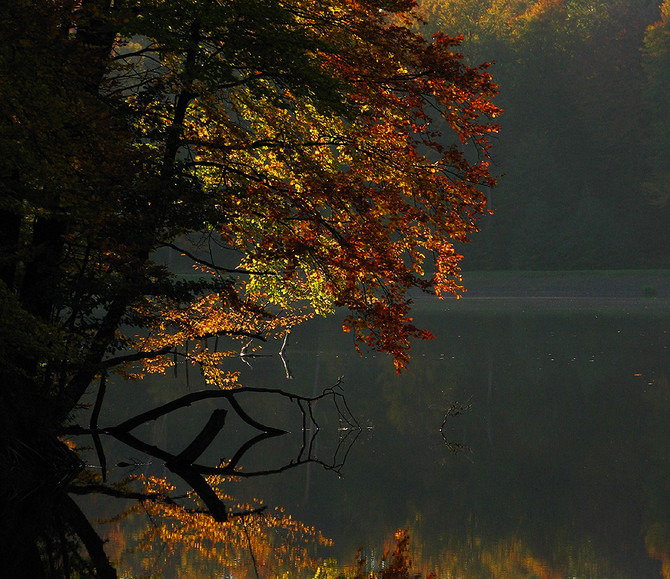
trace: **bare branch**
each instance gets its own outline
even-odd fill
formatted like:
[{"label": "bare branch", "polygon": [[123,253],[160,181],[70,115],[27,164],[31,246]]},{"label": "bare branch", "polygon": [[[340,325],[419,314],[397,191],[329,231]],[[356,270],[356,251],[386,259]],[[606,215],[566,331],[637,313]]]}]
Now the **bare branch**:
[{"label": "bare branch", "polygon": [[132,354],[128,354],[114,357],[102,361],[103,368],[105,369],[124,363],[145,360],[155,358],[168,353],[172,350],[173,346],[165,346],[165,347],[155,350],[144,352],[139,351]]}]

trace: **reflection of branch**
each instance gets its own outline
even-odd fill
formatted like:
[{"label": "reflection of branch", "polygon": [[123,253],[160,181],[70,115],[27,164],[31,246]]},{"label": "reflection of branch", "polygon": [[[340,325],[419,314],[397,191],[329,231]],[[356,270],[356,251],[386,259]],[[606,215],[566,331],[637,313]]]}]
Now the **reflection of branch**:
[{"label": "reflection of branch", "polygon": [[[207,399],[216,398],[226,398],[233,406],[234,395],[244,392],[275,393],[291,398],[296,398],[296,396],[288,394],[280,390],[241,387],[233,390],[207,390],[190,393],[170,402],[135,416],[114,427],[102,430],[105,432],[112,434],[119,431],[129,431],[146,422],[155,420],[161,416],[182,408],[189,406],[193,403]],[[260,430],[280,434],[285,432],[271,427],[265,426],[255,421],[249,423]]]},{"label": "reflection of branch", "polygon": [[[332,470],[334,470],[340,474],[340,470],[344,465],[350,451],[358,437],[360,436],[361,432],[360,428],[358,429],[348,431],[345,436],[341,438],[334,454],[334,466]],[[351,438],[344,452],[341,460],[337,463],[337,457],[341,449],[345,448],[344,444],[348,438]]]},{"label": "reflection of branch", "polygon": [[91,430],[96,430],[98,427],[98,418],[101,410],[102,404],[106,390],[106,384],[107,374],[105,370],[100,377],[100,384],[97,392],[96,399],[90,420],[90,426]]},{"label": "reflection of branch", "polygon": [[[249,360],[252,358],[271,357],[273,354],[257,354],[249,350],[253,340],[249,340],[240,350],[239,356],[243,363],[253,369],[253,367]],[[286,379],[292,379],[293,377],[292,373],[285,355],[286,348],[290,331],[290,329],[285,332],[282,345],[278,353],[279,358],[282,362],[285,372]],[[256,336],[249,336],[253,338]]]},{"label": "reflection of branch", "polygon": [[441,428],[443,428],[447,421],[448,417],[453,416],[457,416],[466,412],[469,412],[472,408],[471,398],[464,404],[462,404],[457,401],[453,402],[447,410]]},{"label": "reflection of branch", "polygon": [[447,436],[445,433],[445,426],[449,418],[458,416],[470,411],[472,408],[471,397],[464,405],[457,401],[453,402],[447,410],[440,428],[440,432],[448,449],[455,454],[464,451],[472,452],[472,448],[465,444],[456,442],[452,440],[448,440]]},{"label": "reflection of branch", "polygon": [[[224,398],[229,401],[234,400],[236,395],[246,393],[273,394],[287,398],[292,401],[304,402],[310,405],[317,401],[326,397],[331,396],[342,401],[344,400],[344,396],[334,390],[341,385],[341,377],[334,386],[326,389],[319,395],[312,397],[302,396],[290,393],[280,389],[266,388],[243,387],[227,390],[204,390],[187,394],[170,402],[135,416],[112,428],[102,429],[102,432],[112,434],[119,431],[129,431],[146,422],[155,420],[161,416],[182,408],[187,407],[198,401],[215,398]],[[248,419],[241,417],[251,425],[260,430],[270,433],[282,434],[286,431],[263,425],[249,417]],[[85,433],[82,428],[65,430],[70,432]],[[231,402],[232,405],[239,404]],[[349,411],[349,416],[353,417]]]},{"label": "reflection of branch", "polygon": [[94,445],[100,464],[101,471],[103,483],[107,481],[107,465],[103,447],[101,442],[100,437],[98,432],[94,430],[91,433],[93,440]]},{"label": "reflection of branch", "polygon": [[236,472],[238,464],[246,452],[252,448],[261,441],[274,435],[267,433],[262,433],[251,439],[250,439],[241,446],[230,460],[226,461],[225,468],[231,472]]},{"label": "reflection of branch", "polygon": [[193,465],[179,460],[178,455],[174,455],[153,445],[143,442],[126,431],[110,431],[109,433],[122,442],[147,454],[165,461],[165,466],[188,483],[203,501],[216,521],[226,521],[228,516],[226,507],[203,477],[200,469]]},{"label": "reflection of branch", "polygon": [[107,374],[104,370],[100,379],[100,384],[97,393],[95,402],[90,421],[90,427],[94,444],[102,472],[102,481],[106,483],[107,471],[106,459],[100,438],[98,432],[98,419],[104,397],[106,390],[106,384]]},{"label": "reflection of branch", "polygon": [[[353,414],[349,408],[345,398],[341,393],[335,393],[334,391],[333,395],[334,401],[339,413],[341,418],[348,424],[349,428],[361,430],[360,424],[356,420]],[[338,403],[338,400],[343,404],[346,414],[343,412]]]},{"label": "reflection of branch", "polygon": [[284,367],[286,379],[292,379],[293,377],[292,373],[287,361],[284,356],[282,352],[280,351],[279,353],[279,357],[281,360]]},{"label": "reflection of branch", "polygon": [[[220,466],[208,466],[195,463],[187,465],[175,461],[176,455],[140,440],[128,432],[114,430],[106,432],[118,440],[146,454],[164,461],[167,468],[183,477],[182,470],[186,467],[199,475],[231,475],[241,478],[249,478],[280,473],[308,463],[316,463],[328,470],[338,470],[343,465],[334,463],[330,464],[309,455],[303,458],[305,447],[301,449],[298,458],[280,467],[251,471],[239,470],[237,465],[244,454],[257,444],[264,440],[285,433],[281,430],[278,434],[268,433],[262,433],[250,440],[240,447],[233,458],[224,465]],[[85,431],[79,431],[78,434],[89,434]],[[312,440],[317,435],[315,431]]]},{"label": "reflection of branch", "polygon": [[224,522],[228,520],[228,513],[224,503],[218,496],[212,487],[193,466],[174,462],[166,462],[166,467],[173,472],[178,475],[191,486],[205,504],[215,521],[220,522]]},{"label": "reflection of branch", "polygon": [[63,507],[65,516],[83,543],[96,570],[96,576],[103,578],[112,578],[116,579],[117,575],[115,570],[111,565],[103,547],[103,542],[79,507],[70,496],[65,495],[60,498]]},{"label": "reflection of branch", "polygon": [[285,431],[264,425],[249,416],[242,408],[234,396],[229,396],[228,401],[241,419],[251,426],[261,431],[271,434],[277,434],[275,435],[285,434]]},{"label": "reflection of branch", "polygon": [[[443,436],[445,439],[445,444],[448,450],[449,450],[455,455],[460,453],[466,451],[472,454],[472,448],[468,445],[461,443],[453,441],[449,441]],[[468,459],[472,460],[469,456]]]},{"label": "reflection of branch", "polygon": [[[202,509],[188,508],[177,502],[177,499],[186,498],[186,495],[174,497],[165,494],[141,492],[121,489],[105,485],[95,484],[88,484],[86,485],[71,485],[68,489],[67,493],[79,495],[101,494],[116,498],[137,500],[141,502],[148,501],[167,504],[168,505],[177,506],[187,513],[192,514],[210,514],[209,509]],[[259,514],[267,509],[267,504],[262,506],[242,512],[236,513],[229,513],[229,518],[243,517],[252,514]]]},{"label": "reflection of branch", "polygon": [[[68,493],[77,495],[98,494],[103,494],[111,497],[164,503],[171,505],[178,505],[175,498],[157,493],[149,493],[125,490],[105,485],[95,484],[79,485],[73,484],[68,487]],[[188,512],[206,512],[193,509]]]},{"label": "reflection of branch", "polygon": [[249,359],[252,359],[264,357],[270,357],[272,354],[257,354],[249,350],[253,342],[253,339],[247,342],[240,350],[239,357],[249,368],[253,369],[252,365],[249,361]]},{"label": "reflection of branch", "polygon": [[[121,442],[146,454],[167,462],[176,458],[176,456],[155,446],[145,442],[137,438],[128,432],[115,430],[108,433]],[[85,432],[80,432],[80,434],[89,434]]]},{"label": "reflection of branch", "polygon": [[285,371],[286,379],[292,379],[293,376],[287,361],[284,355],[290,333],[290,329],[285,333],[283,342],[278,354],[282,362]]},{"label": "reflection of branch", "polygon": [[[179,476],[193,488],[216,521],[226,521],[232,516],[240,516],[253,512],[228,513],[223,502],[204,477],[208,475],[231,475],[245,478],[280,473],[306,463],[317,463],[329,470],[340,471],[348,454],[360,431],[360,427],[350,411],[342,394],[337,391],[341,382],[341,377],[334,386],[326,389],[319,395],[312,397],[299,396],[279,389],[242,387],[232,390],[209,390],[190,393],[172,401],[137,415],[115,426],[102,429],[97,428],[97,418],[105,386],[101,385],[90,430],[75,426],[66,430],[72,434],[90,434],[96,439],[102,433],[112,436],[121,442],[146,454],[164,461],[166,468]],[[145,423],[200,401],[213,398],[225,398],[242,421],[259,430],[260,434],[244,443],[236,452],[233,458],[214,467],[201,465],[195,462],[210,446],[225,424],[227,411],[220,408],[213,411],[205,425],[192,441],[178,455],[143,441],[131,434],[132,430]],[[265,439],[286,434],[286,431],[263,424],[251,417],[242,407],[235,396],[243,393],[275,394],[287,398],[298,406],[302,414],[303,443],[297,457],[280,467],[251,471],[240,470],[239,464],[244,455],[252,448]],[[313,404],[326,397],[332,397],[339,415],[340,423],[345,422],[351,428],[337,429],[349,431],[339,442],[331,463],[327,463],[312,455],[319,426],[313,413]],[[307,417],[315,428],[307,429]],[[147,500],[144,494],[132,498]],[[307,431],[312,431],[311,437],[307,441]],[[104,456],[100,448],[99,455]],[[354,430],[359,432],[352,436]]]},{"label": "reflection of branch", "polygon": [[208,421],[201,431],[196,437],[175,459],[176,462],[187,464],[191,464],[207,449],[224,425],[227,411],[223,409],[215,409],[212,413]]}]

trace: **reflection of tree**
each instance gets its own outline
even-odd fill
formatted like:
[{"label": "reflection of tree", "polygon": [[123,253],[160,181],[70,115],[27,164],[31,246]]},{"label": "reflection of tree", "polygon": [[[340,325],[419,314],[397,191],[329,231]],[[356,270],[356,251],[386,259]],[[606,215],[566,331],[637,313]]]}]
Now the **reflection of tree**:
[{"label": "reflection of tree", "polygon": [[[300,568],[313,563],[309,545],[329,544],[315,529],[306,526],[279,510],[269,511],[258,498],[240,504],[224,490],[236,479],[281,472],[309,463],[317,463],[327,469],[340,471],[359,430],[355,419],[349,411],[338,384],[313,397],[298,396],[278,389],[248,388],[194,392],[142,413],[111,427],[99,428],[97,424],[105,390],[102,386],[91,416],[89,427],[74,426],[67,429],[67,435],[91,435],[102,469],[101,474],[91,474],[71,450],[54,438],[30,445],[23,442],[5,446],[2,458],[16,480],[2,479],[4,495],[9,498],[2,510],[8,533],[3,533],[3,546],[15,547],[16,577],[75,576],[93,573],[101,577],[117,577],[101,537],[70,495],[101,495],[135,502],[114,520],[145,513],[142,524],[150,523],[136,537],[133,546],[147,556],[140,557],[138,572],[155,574],[160,560],[165,566],[188,560],[189,569],[204,563],[190,563],[194,554],[211,564],[243,570],[246,576],[261,576],[269,569]],[[228,409],[216,408],[199,432],[181,452],[174,453],[143,441],[132,432],[136,427],[200,401],[223,399],[243,422],[259,431],[257,435],[243,443],[231,458],[211,467],[197,462],[224,427]],[[282,436],[286,431],[259,422],[244,410],[238,399],[239,394],[275,395],[286,398],[299,409],[302,416],[302,444],[296,454],[278,466],[247,471],[241,463],[249,451],[266,438]],[[166,469],[186,482],[190,490],[176,494],[176,485],[167,479],[133,475],[113,484],[107,481],[106,459],[102,439],[111,437],[164,463]],[[331,401],[340,420],[348,423],[330,460],[323,460],[315,454],[316,438],[320,430],[313,409],[315,403],[327,399]],[[10,522],[28,521],[16,531]],[[80,556],[82,543],[89,558]]]},{"label": "reflection of tree", "polygon": [[235,499],[222,490],[232,482],[230,477],[210,476],[205,478],[221,502],[233,505],[236,513],[223,522],[215,520],[197,493],[191,491],[178,499],[170,498],[176,489],[164,479],[138,475],[132,482],[142,490],[143,499],[114,519],[131,518],[136,528],[125,549],[135,552],[123,560],[120,565],[126,573],[161,576],[161,570],[170,570],[171,575],[180,571],[187,576],[203,576],[215,569],[220,573],[222,569],[235,572],[235,576],[252,577],[266,577],[270,572],[274,576],[286,571],[298,572],[317,566],[313,552],[318,545],[331,545],[315,528],[306,526],[280,509],[269,510],[256,499],[248,503],[235,503]]},{"label": "reflection of tree", "polygon": [[[3,571],[7,577],[36,579],[46,577],[90,576],[93,572],[100,577],[116,577],[103,549],[103,542],[76,504],[66,492],[68,484],[84,468],[80,460],[62,443],[54,437],[39,434],[31,438],[14,436],[3,438],[0,453],[0,506],[0,544],[3,550]],[[88,559],[84,558],[80,551],[81,544],[87,549]]]},{"label": "reflection of tree", "polygon": [[661,574],[664,579],[670,579],[670,509],[670,487],[667,475],[670,465],[670,452],[668,448],[667,439],[663,434],[670,431],[670,377],[664,368],[659,368],[650,373],[654,378],[647,378],[649,388],[645,389],[644,397],[646,405],[646,423],[650,426],[644,440],[644,445],[649,448],[655,467],[646,470],[645,495],[647,501],[645,517],[644,541],[647,554],[661,563]]},{"label": "reflection of tree", "polygon": [[444,440],[446,446],[452,453],[457,454],[464,451],[472,452],[471,447],[462,442],[458,442],[453,439],[454,433],[454,429],[452,424],[448,424],[452,418],[456,417],[471,410],[472,406],[470,399],[465,404],[455,401],[447,408],[440,428],[440,432]]},{"label": "reflection of tree", "polygon": [[[370,562],[366,557],[362,556],[357,571],[346,576],[357,579],[367,577],[379,579],[411,579],[443,577],[466,577],[470,578],[499,577],[534,577],[542,579],[557,579],[566,576],[565,569],[559,570],[550,562],[539,556],[520,540],[488,541],[480,535],[462,536],[460,540],[444,546],[431,560],[421,556],[424,546],[419,532],[414,528],[396,531],[393,545],[387,545],[379,561]],[[581,556],[576,552],[575,557]],[[330,575],[323,575],[324,579]]]},{"label": "reflection of tree", "polygon": [[[355,568],[343,569],[336,569],[337,565],[329,564],[319,568],[313,579],[421,579],[424,575],[415,568],[413,560],[414,555],[410,546],[410,533],[406,530],[399,530],[394,533],[392,544],[385,548],[379,560],[375,557],[369,557],[361,550],[358,555],[358,562]],[[424,576],[428,579],[435,579],[436,574],[429,572]]]}]

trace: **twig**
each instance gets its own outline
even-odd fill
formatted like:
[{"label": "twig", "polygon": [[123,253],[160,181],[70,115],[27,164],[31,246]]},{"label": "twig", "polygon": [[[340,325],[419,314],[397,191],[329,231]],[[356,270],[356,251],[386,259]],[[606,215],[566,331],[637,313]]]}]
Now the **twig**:
[{"label": "twig", "polygon": [[246,516],[243,520],[243,524],[245,535],[247,539],[248,546],[250,555],[253,565],[256,576],[257,579],[260,579],[259,576],[256,559],[254,555],[249,534],[248,531],[246,521]]}]

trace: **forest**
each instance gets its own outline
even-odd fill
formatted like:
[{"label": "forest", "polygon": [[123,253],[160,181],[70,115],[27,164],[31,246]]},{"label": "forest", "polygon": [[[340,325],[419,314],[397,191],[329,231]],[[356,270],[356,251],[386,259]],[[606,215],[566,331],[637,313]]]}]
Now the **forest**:
[{"label": "forest", "polygon": [[483,231],[464,249],[464,269],[515,269],[532,270],[668,268],[669,263],[670,173],[669,140],[670,112],[670,3],[653,0],[421,0],[420,9],[429,29],[464,35],[461,49],[469,62],[492,62],[490,70],[500,86],[496,103],[505,111],[496,141],[491,171],[500,176],[499,185],[489,199],[494,216],[482,222]]}]

